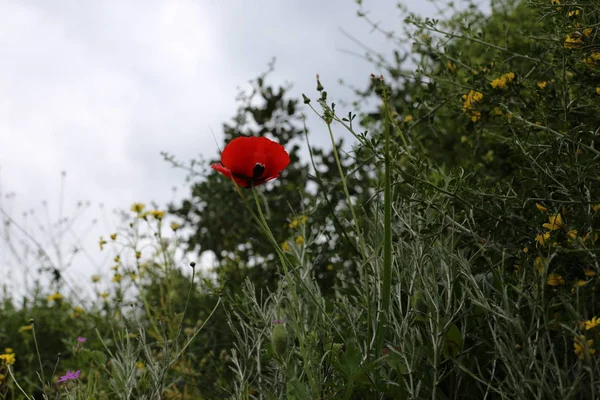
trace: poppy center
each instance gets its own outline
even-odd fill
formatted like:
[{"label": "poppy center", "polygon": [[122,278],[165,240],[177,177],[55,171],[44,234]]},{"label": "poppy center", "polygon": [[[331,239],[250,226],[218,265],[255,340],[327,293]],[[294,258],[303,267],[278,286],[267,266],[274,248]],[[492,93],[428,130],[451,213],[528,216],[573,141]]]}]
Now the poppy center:
[{"label": "poppy center", "polygon": [[256,179],[260,178],[263,174],[265,170],[265,166],[263,164],[257,163],[256,163],[253,169],[253,178]]}]

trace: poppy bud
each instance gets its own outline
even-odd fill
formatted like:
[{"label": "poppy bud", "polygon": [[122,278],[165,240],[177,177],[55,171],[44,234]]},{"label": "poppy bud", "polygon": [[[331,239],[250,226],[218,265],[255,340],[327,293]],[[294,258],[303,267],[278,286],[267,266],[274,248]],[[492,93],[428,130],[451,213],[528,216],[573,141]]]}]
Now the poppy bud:
[{"label": "poppy bud", "polygon": [[273,347],[275,351],[278,355],[283,356],[286,354],[288,345],[288,335],[284,324],[276,323],[273,329],[272,336],[272,341]]},{"label": "poppy bud", "polygon": [[302,94],[303,99],[304,103],[305,104],[309,104],[311,100],[304,94]]},{"label": "poppy bud", "polygon": [[317,91],[321,92],[324,88],[321,83],[319,77],[318,73],[317,76]]}]

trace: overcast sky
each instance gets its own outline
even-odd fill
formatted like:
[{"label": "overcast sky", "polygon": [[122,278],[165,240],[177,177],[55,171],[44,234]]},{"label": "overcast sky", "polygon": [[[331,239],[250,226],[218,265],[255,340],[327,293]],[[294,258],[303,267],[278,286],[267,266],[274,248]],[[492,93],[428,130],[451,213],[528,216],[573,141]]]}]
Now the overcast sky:
[{"label": "overcast sky", "polygon": [[[2,192],[2,207],[18,220],[25,209],[40,209],[42,200],[48,200],[51,219],[58,216],[61,171],[67,172],[64,200],[64,215],[72,214],[78,200],[91,201],[92,207],[81,219],[82,230],[99,213],[98,204],[103,203],[107,210],[128,208],[133,201],[165,203],[172,199],[172,187],[178,187],[178,198],[187,194],[184,172],[172,169],[163,161],[159,153],[166,150],[184,161],[201,154],[211,159],[218,153],[210,128],[221,142],[221,123],[234,115],[237,88],[264,71],[273,56],[277,59],[273,82],[293,82],[296,95],[305,92],[314,96],[315,74],[319,73],[333,99],[345,94],[336,81],[341,78],[358,87],[364,87],[371,72],[378,72],[368,63],[341,51],[345,49],[361,53],[365,52],[340,32],[340,28],[359,38],[373,48],[389,54],[390,44],[356,16],[356,6],[354,0],[253,0],[166,0],[160,1],[0,0],[0,188]],[[364,0],[364,8],[387,29],[398,29],[402,23],[394,0]],[[85,238],[90,253],[97,253],[97,238],[114,228],[103,222]],[[433,16],[430,2],[404,1],[414,11]],[[94,273],[97,268],[83,258],[72,274]],[[0,267],[0,281],[7,276],[6,265]],[[314,116],[308,113],[311,126],[319,126]],[[14,192],[16,197],[5,199],[8,192]]]}]

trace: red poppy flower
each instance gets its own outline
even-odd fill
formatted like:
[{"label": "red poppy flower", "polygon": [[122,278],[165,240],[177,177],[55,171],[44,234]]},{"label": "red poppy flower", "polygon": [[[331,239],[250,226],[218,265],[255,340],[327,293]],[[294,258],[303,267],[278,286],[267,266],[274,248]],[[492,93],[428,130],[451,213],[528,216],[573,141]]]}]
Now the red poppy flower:
[{"label": "red poppy flower", "polygon": [[239,137],[232,140],[228,143],[222,152],[220,164],[213,164],[211,167],[237,183],[241,187],[248,187],[257,186],[275,178],[279,177],[281,172],[286,168],[290,161],[289,155],[281,145],[265,137],[252,137]]}]

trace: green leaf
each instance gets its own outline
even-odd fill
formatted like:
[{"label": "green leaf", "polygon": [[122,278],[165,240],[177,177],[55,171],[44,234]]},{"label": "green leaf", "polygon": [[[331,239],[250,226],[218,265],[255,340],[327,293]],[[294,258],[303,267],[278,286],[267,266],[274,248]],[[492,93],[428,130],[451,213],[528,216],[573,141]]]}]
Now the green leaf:
[{"label": "green leaf", "polygon": [[463,343],[463,339],[462,334],[456,324],[452,324],[446,333],[445,338],[445,342],[443,352],[444,356],[449,358],[453,358],[457,357],[460,352]]},{"label": "green leaf", "polygon": [[295,377],[287,380],[286,391],[287,399],[292,400],[309,400],[310,396],[306,385],[299,380]]}]

